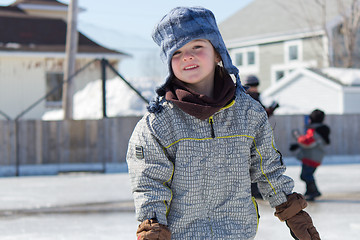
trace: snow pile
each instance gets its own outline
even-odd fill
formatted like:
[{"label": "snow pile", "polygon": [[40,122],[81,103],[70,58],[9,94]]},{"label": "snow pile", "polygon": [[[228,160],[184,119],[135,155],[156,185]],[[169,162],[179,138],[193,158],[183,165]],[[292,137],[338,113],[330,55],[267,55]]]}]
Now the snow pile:
[{"label": "snow pile", "polygon": [[321,71],[325,74],[330,76],[340,81],[342,84],[350,86],[353,85],[360,85],[360,71],[359,69],[347,68],[322,68]]},{"label": "snow pile", "polygon": [[[124,116],[142,116],[146,111],[147,103],[134,92],[123,80],[118,77],[106,80],[107,117]],[[100,79],[89,83],[85,87],[85,88],[77,92],[74,96],[74,114],[73,118],[77,120],[88,119],[102,119],[102,82]],[[159,83],[152,79],[146,78],[133,78],[135,79],[129,80],[132,86],[140,92],[145,98],[149,100],[153,98],[155,94],[155,90]],[[43,120],[63,120],[63,109],[47,111],[42,117]]]}]

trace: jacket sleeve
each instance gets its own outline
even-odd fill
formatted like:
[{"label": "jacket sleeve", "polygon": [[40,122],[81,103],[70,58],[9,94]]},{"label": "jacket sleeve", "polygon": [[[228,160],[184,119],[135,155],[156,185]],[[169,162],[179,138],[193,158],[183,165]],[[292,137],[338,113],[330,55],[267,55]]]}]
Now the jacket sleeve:
[{"label": "jacket sleeve", "polygon": [[167,157],[163,148],[149,126],[148,118],[144,117],[136,126],[129,141],[127,156],[127,161],[136,211],[137,220],[141,222],[147,219],[157,218],[158,222],[162,224],[167,225],[166,215],[172,198],[172,192],[169,186],[173,173],[173,164]]},{"label": "jacket sleeve", "polygon": [[259,119],[260,119],[255,127],[256,131],[251,150],[251,162],[250,173],[252,182],[257,182],[259,190],[266,201],[269,201],[272,208],[279,205],[287,200],[286,196],[292,193],[294,182],[290,177],[283,175],[286,169],[285,165],[283,163],[281,154],[277,148],[274,141],[273,132],[269,123],[265,115],[265,110],[263,114]]},{"label": "jacket sleeve", "polygon": [[302,135],[298,137],[297,141],[301,147],[306,148],[311,148],[315,147],[318,143],[315,136],[315,129],[310,128],[310,129],[307,130],[305,135]]}]

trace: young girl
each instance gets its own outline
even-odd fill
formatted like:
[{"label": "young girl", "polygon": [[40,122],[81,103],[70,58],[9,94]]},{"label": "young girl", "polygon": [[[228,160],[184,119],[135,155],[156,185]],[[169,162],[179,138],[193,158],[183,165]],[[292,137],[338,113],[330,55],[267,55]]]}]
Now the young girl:
[{"label": "young girl", "polygon": [[[303,240],[320,239],[309,215],[301,209],[306,208],[306,202],[302,196],[293,192],[293,179],[283,175],[285,168],[273,141],[272,131],[264,108],[244,92],[240,82],[237,68],[233,65],[217,26],[215,18],[211,11],[198,7],[187,8],[181,7],[174,9],[161,20],[154,30],[153,39],[161,48],[161,54],[169,67],[169,73],[164,85],[157,90],[158,96],[157,100],[150,104],[148,113],[137,124],[129,142],[127,159],[136,209],[137,218],[141,223],[137,231],[138,239],[160,239],[164,240],[177,239],[254,239],[259,221],[256,201],[251,196],[251,182],[257,182],[262,195],[276,210],[275,214],[289,226],[293,236]],[[230,75],[236,79],[235,85]]]}]

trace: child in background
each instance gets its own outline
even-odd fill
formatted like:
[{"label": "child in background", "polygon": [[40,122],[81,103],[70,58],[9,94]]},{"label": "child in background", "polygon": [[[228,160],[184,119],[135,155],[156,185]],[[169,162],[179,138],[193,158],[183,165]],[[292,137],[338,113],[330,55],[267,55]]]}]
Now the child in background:
[{"label": "child in background", "polygon": [[[217,26],[213,12],[200,7],[179,7],[172,10],[159,22],[153,33],[153,39],[161,48],[161,55],[168,65],[168,75],[164,84],[157,90],[158,98],[148,106],[149,112],[140,120],[135,128],[128,145],[127,161],[131,180],[137,218],[141,223],[137,230],[137,238],[150,240],[191,239],[253,239],[256,233],[259,219],[256,201],[251,196],[251,182],[258,183],[261,194],[276,209],[275,215],[289,226],[292,235],[295,239],[308,240],[320,239],[309,215],[301,209],[306,208],[306,202],[302,195],[292,192],[294,183],[292,179],[284,175],[285,167],[273,140],[272,131],[264,108],[243,91],[239,78],[238,69],[233,65]],[[231,76],[236,80],[236,86]]]},{"label": "child in background", "polygon": [[250,96],[261,104],[265,109],[267,113],[268,117],[271,117],[276,109],[277,107],[278,109],[279,105],[277,102],[273,101],[271,105],[269,107],[265,107],[262,103],[260,99],[260,92],[258,91],[258,87],[260,84],[259,78],[254,75],[248,75],[243,83],[244,86],[247,87],[246,93],[250,95]]},{"label": "child in background", "polygon": [[330,128],[326,125],[322,123],[325,117],[325,113],[319,109],[315,109],[309,116],[309,124],[310,125],[306,126],[307,130],[305,135],[300,135],[299,131],[293,131],[293,134],[298,143],[291,144],[290,149],[292,152],[298,149],[296,156],[302,163],[302,171],[300,177],[306,184],[306,188],[305,197],[308,201],[314,201],[316,197],[322,196],[318,189],[315,181],[314,174],[317,168],[321,164],[325,154],[325,146],[331,143],[329,138],[330,132]]},{"label": "child in background", "polygon": [[[279,107],[279,105],[277,102],[273,102],[271,106],[269,107],[265,107],[262,103],[260,99],[260,92],[258,91],[258,87],[260,84],[259,78],[254,75],[248,75],[243,82],[243,84],[247,89],[246,88],[246,93],[261,104],[264,107],[268,117],[269,118],[272,116],[275,109]],[[251,189],[252,195],[253,196],[258,199],[262,199],[262,197],[259,191],[256,183],[252,183],[251,185]]]}]

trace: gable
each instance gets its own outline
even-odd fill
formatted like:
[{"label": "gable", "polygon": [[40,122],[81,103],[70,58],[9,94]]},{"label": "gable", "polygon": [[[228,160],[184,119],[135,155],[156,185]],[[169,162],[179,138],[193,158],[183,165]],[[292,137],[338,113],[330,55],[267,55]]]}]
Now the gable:
[{"label": "gable", "polygon": [[296,70],[273,86],[262,93],[262,97],[265,105],[269,104],[271,101],[275,101],[279,102],[280,108],[276,110],[276,114],[307,114],[316,108],[322,109],[328,113],[341,113],[343,108],[343,89],[342,85],[330,80],[307,69],[300,69]]},{"label": "gable", "polygon": [[264,91],[263,95],[269,95],[267,96],[275,95],[284,90],[290,86],[299,86],[303,87],[314,88],[314,86],[320,87],[320,86],[338,91],[342,89],[342,84],[334,79],[332,80],[324,75],[318,73],[318,71],[314,71],[304,68],[300,68],[295,70],[287,76],[278,81],[276,84]]}]

